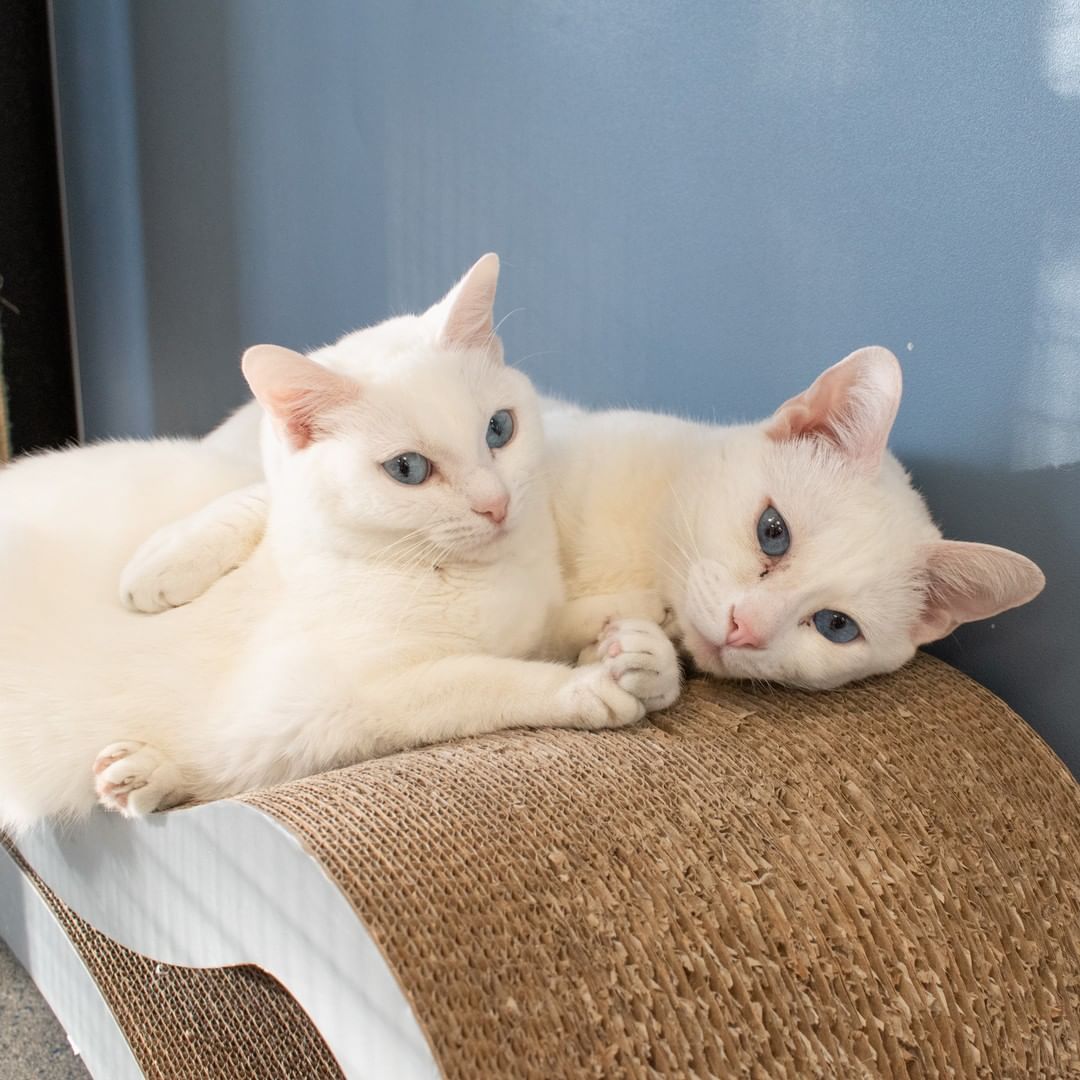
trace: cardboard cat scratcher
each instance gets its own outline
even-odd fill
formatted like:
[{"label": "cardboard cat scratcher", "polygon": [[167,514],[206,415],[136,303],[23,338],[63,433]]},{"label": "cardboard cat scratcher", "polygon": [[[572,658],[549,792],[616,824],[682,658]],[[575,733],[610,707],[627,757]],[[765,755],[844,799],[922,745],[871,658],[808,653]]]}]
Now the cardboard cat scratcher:
[{"label": "cardboard cat scratcher", "polygon": [[784,1077],[1080,1077],[1080,788],[1038,737],[995,696],[938,661],[921,656],[900,673],[830,694],[759,690],[694,681],[680,704],[646,724],[616,733],[512,732],[396,755],[232,800],[170,812],[136,825],[102,814],[75,831],[43,830],[0,853],[0,930],[34,975],[97,1077],[446,1077],[727,1076]]}]

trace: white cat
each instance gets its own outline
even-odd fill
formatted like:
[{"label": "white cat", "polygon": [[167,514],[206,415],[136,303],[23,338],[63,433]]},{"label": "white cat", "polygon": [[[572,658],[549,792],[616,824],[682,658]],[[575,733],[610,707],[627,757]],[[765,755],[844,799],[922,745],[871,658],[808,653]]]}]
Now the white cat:
[{"label": "white cat", "polygon": [[942,638],[964,622],[985,618],[1033,599],[1045,585],[1040,568],[1019,554],[994,546],[944,540],[908,476],[886,447],[901,396],[901,367],[888,349],[860,349],[828,370],[761,424],[721,427],[635,412],[588,413],[552,405],[544,417],[568,602],[563,612],[565,638],[586,641],[600,618],[630,615],[662,618],[665,607],[675,615],[668,625],[699,668],[716,676],[778,682],[813,689],[829,689],[869,675],[895,670],[911,659],[918,645]]},{"label": "white cat", "polygon": [[[900,364],[887,349],[870,347],[857,351],[822,374],[811,386],[762,423],[722,428],[643,412],[591,413],[552,401],[545,411],[547,453],[568,601],[552,634],[551,650],[564,655],[596,656],[589,646],[607,620],[626,616],[662,621],[702,670],[723,677],[758,679],[821,690],[904,665],[920,645],[948,635],[958,624],[991,616],[1032,599],[1044,586],[1044,576],[1031,560],[1003,548],[944,540],[904,470],[885,448],[901,396]],[[262,490],[257,486],[223,499],[203,518],[167,528],[138,553],[122,579],[126,602],[147,611],[194,599],[225,570],[240,563],[265,514]],[[318,358],[337,363],[333,348]]]},{"label": "white cat", "polygon": [[[149,619],[125,610],[115,600],[114,582],[137,537],[258,477],[250,417],[239,417],[213,440],[114,443],[26,459],[0,475],[0,826],[19,829],[48,816],[73,817],[90,810],[97,800],[132,817],[189,798],[215,798],[411,745],[522,725],[603,728],[633,722],[677,697],[679,676],[674,648],[654,624],[627,619],[606,626],[596,662],[579,669],[537,659],[562,596],[554,528],[543,471],[541,426],[536,395],[525,376],[505,365],[491,317],[499,260],[487,255],[443,301],[422,316],[403,316],[352,336],[338,354],[348,376],[275,346],[258,346],[244,354],[244,373],[268,416],[265,452],[273,506],[263,543],[243,542],[244,564],[200,602]],[[227,497],[237,521],[251,523],[251,503]],[[229,443],[239,433],[247,452],[231,453]]]}]

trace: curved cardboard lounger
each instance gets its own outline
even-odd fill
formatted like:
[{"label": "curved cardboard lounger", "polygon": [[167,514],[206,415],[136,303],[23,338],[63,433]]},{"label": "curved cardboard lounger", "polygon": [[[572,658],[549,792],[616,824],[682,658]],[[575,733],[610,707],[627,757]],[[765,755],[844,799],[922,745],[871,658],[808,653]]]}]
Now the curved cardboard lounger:
[{"label": "curved cardboard lounger", "polygon": [[102,814],[77,831],[40,830],[0,856],[1,931],[33,973],[96,1075],[169,1077],[564,1077],[606,1075],[851,1077],[1080,1077],[1080,787],[1032,730],[992,694],[938,661],[922,656],[901,672],[829,694],[747,689],[695,680],[679,705],[643,725],[616,733],[514,732],[404,753],[227,801],[170,812],[136,825]]}]

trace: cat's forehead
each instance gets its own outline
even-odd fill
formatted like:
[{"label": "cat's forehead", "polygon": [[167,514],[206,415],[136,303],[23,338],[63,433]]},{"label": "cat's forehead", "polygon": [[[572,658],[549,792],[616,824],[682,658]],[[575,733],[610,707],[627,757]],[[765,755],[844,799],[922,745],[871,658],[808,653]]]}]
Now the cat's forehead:
[{"label": "cat's forehead", "polygon": [[530,412],[529,386],[517,372],[475,357],[435,355],[402,365],[393,376],[377,382],[365,381],[361,407],[365,432],[376,453],[395,453],[405,449],[416,450],[446,465],[456,462],[465,465],[484,455],[486,429],[492,413],[501,409]]},{"label": "cat's forehead", "polygon": [[875,537],[882,540],[892,537],[904,543],[921,537],[933,528],[925,504],[898,463],[888,454],[878,470],[868,471],[851,462],[834,449],[811,440],[776,444],[765,456],[764,478],[771,494],[785,503],[783,513],[804,525],[833,536]]},{"label": "cat's forehead", "polygon": [[481,399],[490,390],[508,381],[503,364],[482,349],[451,349],[439,343],[428,320],[412,315],[403,315],[375,326],[355,331],[312,354],[321,364],[356,379],[370,391],[385,388],[422,396],[426,393],[447,392],[470,394]]},{"label": "cat's forehead", "polygon": [[403,375],[407,369],[439,352],[430,326],[421,319],[411,314],[390,319],[373,327],[362,328],[347,334],[334,343],[317,350],[312,357],[331,369],[368,382],[391,382]]},{"label": "cat's forehead", "polygon": [[877,498],[873,485],[838,456],[808,441],[774,442],[757,429],[749,427],[729,434],[717,447],[703,447],[698,456],[702,471],[700,478],[705,505],[711,506],[714,516],[729,517],[733,510],[742,516],[754,508],[758,512],[773,504],[785,518],[813,519],[819,515],[833,513],[843,507],[848,513],[857,506],[875,502]]},{"label": "cat's forehead", "polygon": [[855,466],[832,448],[812,440],[773,442],[750,428],[728,443],[725,454],[713,475],[697,528],[718,545],[735,545],[749,561],[761,558],[756,526],[759,515],[770,504],[782,515],[790,532],[793,556],[791,568],[815,569],[829,578],[868,580],[880,575],[883,568],[905,566],[918,543],[933,537],[933,525],[924,504],[897,463],[889,457],[879,473],[869,473]]}]

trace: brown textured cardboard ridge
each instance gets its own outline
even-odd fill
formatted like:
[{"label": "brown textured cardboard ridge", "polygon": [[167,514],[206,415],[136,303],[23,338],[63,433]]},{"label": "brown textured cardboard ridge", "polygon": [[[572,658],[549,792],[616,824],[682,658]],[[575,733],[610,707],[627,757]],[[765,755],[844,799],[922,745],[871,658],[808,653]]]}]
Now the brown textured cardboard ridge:
[{"label": "brown textured cardboard ridge", "polygon": [[997,697],[938,661],[921,656],[902,672],[829,694],[747,689],[694,681],[680,704],[651,723],[615,733],[515,732],[400,754],[245,797],[296,832],[348,895],[396,973],[447,1076],[481,1076],[1080,1077],[1080,789],[1059,760]]}]

